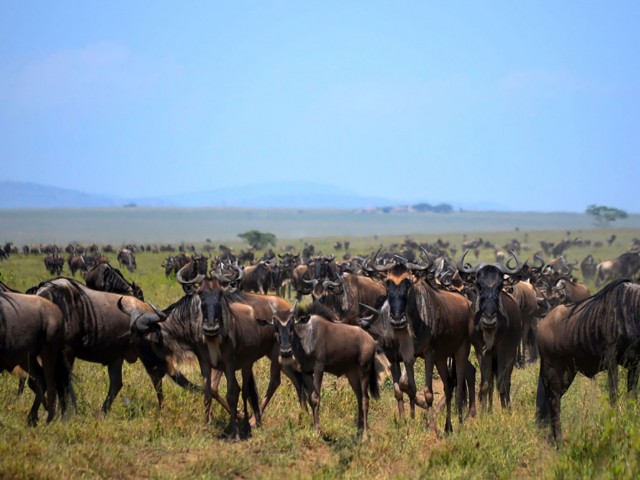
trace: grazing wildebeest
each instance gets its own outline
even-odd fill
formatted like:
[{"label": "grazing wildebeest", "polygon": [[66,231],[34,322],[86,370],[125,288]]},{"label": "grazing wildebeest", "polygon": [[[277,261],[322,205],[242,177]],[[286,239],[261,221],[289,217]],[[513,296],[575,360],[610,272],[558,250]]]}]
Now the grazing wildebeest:
[{"label": "grazing wildebeest", "polygon": [[131,364],[140,357],[156,389],[159,405],[162,405],[161,378],[165,374],[154,369],[154,365],[145,362],[145,357],[131,340],[130,317],[118,309],[118,300],[122,297],[124,304],[143,313],[154,313],[152,307],[132,296],[121,297],[121,295],[93,290],[71,279],[62,277],[43,282],[27,292],[49,299],[60,308],[64,317],[64,355],[71,368],[76,358],[91,362],[100,363],[108,367],[109,379],[109,387],[107,396],[102,406],[102,411],[106,413],[122,387],[122,365],[125,360]]},{"label": "grazing wildebeest", "polygon": [[0,292],[0,371],[11,371],[18,366],[28,374],[30,388],[35,392],[35,398],[28,417],[29,424],[36,425],[38,418],[38,411],[46,393],[47,423],[53,419],[56,409],[56,397],[60,398],[62,414],[66,412],[66,397],[70,390],[70,373],[62,355],[62,347],[64,328],[62,312],[51,302],[43,298],[12,292]]},{"label": "grazing wildebeest", "polygon": [[117,255],[117,259],[121,267],[124,266],[131,272],[135,271],[137,266],[135,257],[134,253],[131,249],[127,248],[122,248]]},{"label": "grazing wildebeest", "polygon": [[481,383],[479,396],[483,409],[486,409],[487,395],[491,407],[494,378],[497,378],[502,408],[508,407],[510,401],[511,376],[516,360],[518,347],[522,334],[522,325],[519,306],[513,298],[503,290],[504,276],[517,274],[522,268],[523,264],[512,251],[511,255],[516,259],[516,267],[510,268],[502,264],[482,264],[472,267],[464,264],[464,259],[468,251],[466,251],[458,262],[458,269],[462,275],[475,275],[476,299],[474,303],[474,333],[472,339],[476,353],[480,355]]},{"label": "grazing wildebeest", "polygon": [[454,380],[450,377],[447,362],[449,358],[453,358],[456,365],[456,403],[459,419],[462,423],[464,384],[474,384],[475,380],[471,380],[466,377],[471,371],[468,358],[470,349],[470,335],[472,331],[472,313],[469,300],[459,294],[437,289],[424,277],[432,265],[431,262],[424,264],[414,264],[396,256],[396,260],[384,266],[374,265],[374,269],[383,275],[387,296],[385,305],[388,309],[390,329],[394,338],[390,343],[393,347],[387,353],[392,366],[392,373],[399,416],[404,416],[403,395],[400,386],[400,360],[404,365],[407,373],[408,389],[412,419],[415,415],[416,387],[414,372],[415,358],[420,357],[425,358],[425,386],[424,395],[427,409],[433,405],[433,390],[432,379],[434,364],[438,370],[444,385],[447,413],[445,428],[447,432],[452,431],[451,418],[451,401],[453,394]]},{"label": "grazing wildebeest", "polygon": [[384,365],[376,355],[376,343],[371,336],[359,327],[332,322],[326,318],[327,308],[319,304],[313,304],[305,308],[296,308],[295,304],[289,312],[283,313],[273,309],[272,323],[276,328],[279,346],[279,355],[281,364],[296,365],[302,373],[304,383],[313,411],[315,432],[320,433],[319,411],[322,380],[325,371],[337,376],[346,376],[356,396],[358,405],[357,431],[366,439],[368,435],[369,392],[375,398],[379,398],[378,374],[384,370]]},{"label": "grazing wildebeest", "polygon": [[100,263],[88,272],[85,279],[87,287],[95,290],[127,295],[132,295],[140,300],[144,301],[142,289],[134,282],[128,282],[119,270],[106,263]]},{"label": "grazing wildebeest", "polygon": [[628,391],[636,391],[640,358],[640,286],[624,278],[610,283],[595,295],[572,306],[559,306],[553,309],[539,325],[537,341],[541,359],[536,402],[536,418],[542,422],[551,421],[552,433],[557,442],[562,441],[561,417],[561,398],[570,386],[578,371],[591,378],[601,371],[608,371],[609,399],[612,404],[617,397],[618,377],[618,364],[628,369]]}]

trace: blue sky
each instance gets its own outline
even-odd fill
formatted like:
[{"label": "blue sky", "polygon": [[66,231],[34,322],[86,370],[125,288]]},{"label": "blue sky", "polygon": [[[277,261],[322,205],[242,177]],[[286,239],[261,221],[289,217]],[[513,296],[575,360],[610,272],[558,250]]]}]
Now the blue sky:
[{"label": "blue sky", "polygon": [[311,180],[347,188],[362,194],[432,202],[503,204],[515,210],[583,211],[588,204],[601,203],[638,212],[640,128],[640,2],[553,1],[519,2],[363,2],[341,1],[305,2],[27,2],[3,1],[0,10],[0,179],[28,181],[98,193],[132,197],[189,192],[278,180]]}]

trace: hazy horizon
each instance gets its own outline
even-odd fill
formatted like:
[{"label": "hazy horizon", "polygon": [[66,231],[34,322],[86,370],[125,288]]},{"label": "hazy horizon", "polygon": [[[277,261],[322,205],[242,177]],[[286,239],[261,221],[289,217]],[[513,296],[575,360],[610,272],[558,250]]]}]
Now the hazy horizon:
[{"label": "hazy horizon", "polygon": [[275,181],[309,181],[345,189],[358,195],[430,203],[507,205],[512,211],[583,211],[591,203],[637,211],[635,190],[639,182],[640,60],[634,50],[640,39],[640,2],[623,1],[612,4],[569,2],[434,4],[412,1],[395,4],[384,2],[207,2],[179,5],[167,1],[152,5],[118,1],[103,5],[64,1],[33,4],[6,2],[0,4],[0,141],[1,180],[37,183],[99,195],[133,198],[184,194]]}]

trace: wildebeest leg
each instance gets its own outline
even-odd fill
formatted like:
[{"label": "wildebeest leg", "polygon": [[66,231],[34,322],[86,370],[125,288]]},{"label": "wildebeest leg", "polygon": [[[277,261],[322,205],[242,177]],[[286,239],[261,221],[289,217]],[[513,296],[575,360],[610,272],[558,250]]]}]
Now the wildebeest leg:
[{"label": "wildebeest leg", "polygon": [[26,377],[21,376],[19,377],[19,381],[18,388],[16,394],[17,396],[21,396],[23,394],[26,382]]},{"label": "wildebeest leg", "polygon": [[231,411],[225,399],[219,395],[218,387],[223,375],[222,371],[217,369],[213,369],[206,361],[200,361],[201,374],[203,378],[205,415],[205,423],[209,423],[211,415],[211,407],[212,399],[215,398],[225,410],[227,413],[231,414]]},{"label": "wildebeest leg", "polygon": [[[58,352],[58,348],[48,345],[44,345],[41,352],[42,368],[44,387],[46,388],[47,398],[46,407],[48,412],[47,423],[51,422],[55,416],[57,392],[56,391],[56,373],[55,369]],[[36,358],[34,356],[33,361],[40,368]]]},{"label": "wildebeest leg", "polygon": [[[281,369],[278,358],[278,346],[276,343],[270,357],[271,362],[270,367],[270,378],[264,400],[260,408],[260,412],[263,413],[281,382]],[[301,395],[301,388],[295,376],[291,377],[291,371],[285,371],[285,374],[287,374],[293,383],[300,401]]]},{"label": "wildebeest leg", "polygon": [[491,386],[493,373],[492,368],[492,357],[490,353],[486,353],[482,355],[480,362],[481,382],[479,392],[479,399],[483,413],[487,411],[487,397],[491,395]]},{"label": "wildebeest leg", "polygon": [[399,384],[401,375],[400,364],[397,362],[393,362],[391,365],[391,370],[394,388],[394,394],[396,398],[397,402],[398,411],[399,419],[403,419],[404,415],[404,405],[403,394]]},{"label": "wildebeest leg", "polygon": [[[436,364],[437,369],[443,383],[446,403],[446,411],[445,432],[448,433],[452,432],[451,417],[451,402],[453,386],[452,385],[452,380],[450,376],[446,358],[438,361]],[[462,388],[457,388],[457,394],[461,392]]]},{"label": "wildebeest leg", "polygon": [[367,434],[366,429],[366,425],[363,402],[364,395],[369,393],[365,390],[363,390],[362,381],[357,372],[350,372],[347,376],[350,385],[356,397],[358,414],[357,425],[357,433],[366,439]]},{"label": "wildebeest leg", "polygon": [[109,364],[108,363],[109,384],[109,388],[107,396],[102,407],[102,412],[106,414],[109,410],[115,398],[121,389],[122,387],[122,370],[123,358],[120,358]]},{"label": "wildebeest leg", "polygon": [[320,426],[319,413],[320,405],[321,387],[324,373],[322,365],[318,364],[314,369],[313,378],[313,391],[311,395],[311,402],[313,411],[314,419],[314,432],[319,435],[320,431]]},{"label": "wildebeest leg", "polygon": [[242,393],[244,420],[248,423],[250,417],[247,404],[249,402],[254,413],[255,423],[257,427],[261,424],[261,412],[258,397],[257,387],[255,382],[255,378],[252,369],[252,365],[242,367]]},{"label": "wildebeest leg", "polygon": [[40,406],[43,402],[44,398],[43,389],[42,390],[43,383],[37,381],[34,377],[30,375],[27,380],[27,383],[30,389],[34,392],[35,398],[27,418],[29,426],[35,426],[38,421],[38,413]]},{"label": "wildebeest leg", "polygon": [[433,380],[434,358],[434,350],[430,348],[425,357],[425,378],[424,401],[424,407],[427,411],[427,419],[428,427],[435,430],[436,429],[435,420],[435,413],[433,409],[433,402],[434,398],[433,391]]},{"label": "wildebeest leg", "polygon": [[230,436],[235,440],[240,440],[240,434],[237,423],[237,407],[240,391],[240,387],[235,376],[235,369],[231,366],[225,366],[225,376],[227,383],[227,393],[226,395],[227,403],[230,409]]},{"label": "wildebeest leg", "polygon": [[463,417],[465,386],[468,388],[466,384],[469,349],[469,345],[463,345],[456,351],[454,360],[456,368],[455,370],[456,378],[456,405],[459,422],[462,425]]},{"label": "wildebeest leg", "polygon": [[469,414],[472,418],[476,416],[475,393],[475,383],[476,369],[472,364],[467,357],[465,372],[465,380],[467,387],[468,398],[469,404]]},{"label": "wildebeest leg", "polygon": [[497,375],[498,387],[500,395],[501,405],[502,408],[508,408],[510,404],[510,396],[511,378],[516,359],[516,352],[514,351],[509,352],[502,350],[497,357]]},{"label": "wildebeest leg", "polygon": [[[290,366],[283,366],[282,370],[286,376],[290,379],[296,391],[301,409],[308,413],[307,403],[310,399],[310,396],[306,394],[306,390],[304,386],[304,383],[302,374],[294,369]],[[266,402],[263,409],[266,408]],[[276,359],[276,365],[278,362]]]},{"label": "wildebeest leg", "polygon": [[158,404],[158,408],[161,409],[163,408],[164,397],[163,392],[163,372],[159,372],[158,370],[146,369],[149,376],[152,382],[154,389],[156,393]]},{"label": "wildebeest leg", "polygon": [[411,359],[410,361],[405,361],[404,363],[408,380],[408,393],[410,404],[410,415],[412,419],[415,419],[415,413],[416,395],[417,389],[415,381],[414,366],[415,359]]}]

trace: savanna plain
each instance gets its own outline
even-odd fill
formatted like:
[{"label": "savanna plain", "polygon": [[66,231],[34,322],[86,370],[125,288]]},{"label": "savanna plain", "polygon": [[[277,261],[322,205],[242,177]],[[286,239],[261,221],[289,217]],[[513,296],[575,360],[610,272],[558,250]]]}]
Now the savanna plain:
[{"label": "savanna plain", "polygon": [[[549,431],[538,427],[534,419],[538,363],[514,370],[510,410],[500,410],[498,401],[492,413],[479,411],[476,418],[466,418],[462,426],[455,422],[453,434],[443,434],[444,413],[436,413],[437,432],[428,428],[425,413],[418,408],[416,418],[399,420],[390,379],[383,381],[380,400],[371,400],[369,440],[361,441],[356,434],[356,402],[347,380],[326,375],[323,385],[321,412],[321,435],[314,434],[312,418],[298,407],[293,387],[285,378],[265,414],[261,428],[254,428],[248,440],[233,443],[223,437],[229,416],[215,403],[212,423],[204,425],[202,397],[165,380],[165,407],[159,411],[153,386],[140,363],[125,364],[123,376],[124,386],[107,417],[98,413],[109,383],[105,366],[78,361],[74,369],[74,384],[78,399],[78,412],[46,425],[43,417],[35,429],[27,426],[26,417],[33,398],[30,390],[17,397],[18,378],[7,373],[0,375],[0,478],[448,478],[636,478],[640,470],[640,406],[634,398],[627,398],[625,381],[621,380],[620,396],[613,407],[609,406],[604,373],[591,380],[579,375],[563,399],[562,416],[566,441],[558,448],[549,442]],[[182,297],[182,287],[172,278],[165,278],[161,254],[138,253],[136,272],[124,274],[143,288],[147,300],[162,308]],[[625,251],[640,228],[595,229],[571,230],[570,237],[580,237],[591,240],[591,246],[569,248],[565,253],[570,262],[580,261],[589,253],[601,260],[614,258]],[[50,277],[44,268],[43,256],[17,254],[0,263],[0,280],[20,292]],[[381,235],[279,239],[276,251],[288,243],[301,251],[304,241],[314,243],[317,251],[342,255],[332,249],[336,240],[350,239],[352,254],[369,254],[384,245],[404,240],[404,235],[385,235]],[[528,247],[521,258],[531,260],[542,240],[557,241],[567,237],[567,229],[560,226],[552,230],[526,230],[476,233],[469,227],[468,238],[480,237],[501,246],[515,237]],[[439,237],[461,248],[462,233],[412,235],[419,242],[433,242]],[[255,367],[260,394],[265,392],[269,374],[268,360],[262,359]],[[195,383],[200,380],[196,362],[183,364],[180,369]],[[418,360],[416,379],[420,389],[423,384],[423,362]],[[493,251],[482,250],[479,261],[494,262]],[[5,231],[1,240],[19,243]],[[436,403],[442,396],[442,388],[436,384]],[[224,242],[238,250],[244,246],[238,242]],[[615,233],[616,239],[609,247],[605,241]],[[116,253],[107,255],[117,267]],[[107,243],[97,235],[92,242]],[[204,238],[195,245],[200,250],[204,244]],[[594,294],[597,290],[593,284],[587,284]],[[65,264],[64,276],[71,276]]]}]

